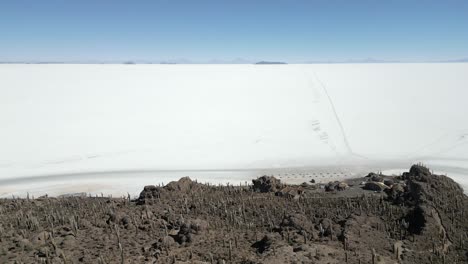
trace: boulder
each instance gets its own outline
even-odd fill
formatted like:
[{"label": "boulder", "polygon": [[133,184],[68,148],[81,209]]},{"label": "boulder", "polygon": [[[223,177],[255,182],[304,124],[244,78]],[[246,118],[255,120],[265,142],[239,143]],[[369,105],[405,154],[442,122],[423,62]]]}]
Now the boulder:
[{"label": "boulder", "polygon": [[409,174],[412,176],[426,176],[431,175],[431,174],[430,170],[426,167],[422,165],[412,165],[412,167],[410,169]]},{"label": "boulder", "polygon": [[375,174],[370,177],[370,181],[377,182],[383,182],[383,177],[379,175]]},{"label": "boulder", "polygon": [[397,183],[397,184],[392,185],[392,187],[385,190],[387,197],[395,203],[398,204],[400,204],[404,202],[404,195],[405,189],[402,184]]},{"label": "boulder", "polygon": [[349,188],[348,184],[344,182],[340,182],[336,187],[337,190],[339,191],[343,191]]},{"label": "boulder", "polygon": [[276,177],[268,176],[263,176],[259,178],[252,180],[253,184],[253,187],[254,191],[259,192],[265,193],[266,192],[276,192],[281,190],[284,186],[279,179],[274,178]]},{"label": "boulder", "polygon": [[348,188],[349,188],[348,184],[344,182],[334,181],[336,182],[329,182],[325,187],[325,191],[329,192],[334,191],[342,191],[347,189]]},{"label": "boulder", "polygon": [[386,179],[383,181],[385,185],[390,187],[394,185],[394,181],[391,179]]},{"label": "boulder", "polygon": [[327,192],[331,192],[336,191],[336,188],[335,188],[338,184],[340,182],[334,181],[336,182],[330,182],[326,185],[325,186],[325,191]]},{"label": "boulder", "polygon": [[380,182],[376,182],[370,181],[365,184],[364,189],[369,190],[380,192],[385,190],[389,187],[385,185],[386,184]]},{"label": "boulder", "polygon": [[278,196],[297,199],[303,194],[304,190],[305,189],[301,186],[287,186],[275,193]]}]

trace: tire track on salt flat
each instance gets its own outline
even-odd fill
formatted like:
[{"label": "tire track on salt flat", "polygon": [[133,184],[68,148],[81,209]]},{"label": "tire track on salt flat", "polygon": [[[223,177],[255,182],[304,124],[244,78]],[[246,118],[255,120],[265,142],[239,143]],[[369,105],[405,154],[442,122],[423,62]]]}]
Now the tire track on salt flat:
[{"label": "tire track on salt flat", "polygon": [[356,156],[361,158],[368,159],[368,158],[359,154],[355,153],[352,149],[350,145],[343,125],[336,110],[335,106],[331,97],[328,92],[328,90],[324,83],[319,79],[317,74],[314,71],[314,76],[317,82],[319,83],[323,90],[329,102],[333,112],[335,118],[339,126],[343,139],[345,146],[349,154]]}]

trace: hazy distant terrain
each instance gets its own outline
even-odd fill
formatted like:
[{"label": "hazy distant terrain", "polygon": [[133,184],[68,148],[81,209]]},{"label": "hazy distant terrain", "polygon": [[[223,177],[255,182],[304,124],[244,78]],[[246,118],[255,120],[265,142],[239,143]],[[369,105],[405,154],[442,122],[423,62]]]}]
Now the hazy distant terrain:
[{"label": "hazy distant terrain", "polygon": [[[144,185],[177,179],[181,176],[196,174],[205,181],[237,183],[263,172],[282,173],[289,168],[308,167],[298,172],[311,176],[319,165],[348,176],[361,171],[361,167],[386,170],[405,168],[411,163],[421,161],[428,163],[437,172],[448,172],[449,176],[468,175],[468,88],[468,64],[393,64],[244,65],[22,65],[8,64],[0,65],[0,123],[0,197],[38,189],[45,190],[71,188],[75,191],[110,192],[116,188],[121,192],[139,190]],[[228,173],[200,173],[192,170],[232,170]],[[152,174],[153,170],[187,170],[179,173],[163,172]],[[34,183],[31,178],[48,176]],[[131,177],[137,174],[139,181]],[[456,178],[460,183],[465,178]]]}]

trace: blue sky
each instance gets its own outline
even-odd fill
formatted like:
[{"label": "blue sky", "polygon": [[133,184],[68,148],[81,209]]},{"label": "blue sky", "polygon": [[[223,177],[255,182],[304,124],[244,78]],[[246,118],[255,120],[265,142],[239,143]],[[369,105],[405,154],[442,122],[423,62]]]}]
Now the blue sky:
[{"label": "blue sky", "polygon": [[254,61],[259,60],[272,60],[292,62],[323,61],[339,61],[372,58],[386,60],[419,61],[468,58],[468,1],[460,0],[418,1],[414,0],[372,1],[348,0],[301,1],[225,0],[210,1],[198,0],[183,1],[177,0],[123,0],[0,0],[0,60],[19,61],[118,61],[125,60],[148,61],[163,61],[183,59],[200,62],[214,60],[228,61],[238,58]]}]

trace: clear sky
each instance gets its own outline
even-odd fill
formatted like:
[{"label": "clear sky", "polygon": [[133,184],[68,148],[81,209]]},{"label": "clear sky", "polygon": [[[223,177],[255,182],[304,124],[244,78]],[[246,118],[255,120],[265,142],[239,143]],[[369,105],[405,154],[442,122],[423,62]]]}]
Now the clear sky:
[{"label": "clear sky", "polygon": [[292,0],[277,1],[273,0],[218,0],[214,1],[196,0],[45,0],[0,0],[0,61],[119,61],[124,60],[157,61],[186,59],[190,61],[231,60],[238,58],[254,61],[259,60],[274,60],[292,62],[320,61],[327,60],[337,61],[372,58],[386,60],[420,61],[468,58],[468,0],[440,0],[436,1],[398,0],[379,1],[343,0],[304,1]]}]

